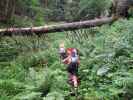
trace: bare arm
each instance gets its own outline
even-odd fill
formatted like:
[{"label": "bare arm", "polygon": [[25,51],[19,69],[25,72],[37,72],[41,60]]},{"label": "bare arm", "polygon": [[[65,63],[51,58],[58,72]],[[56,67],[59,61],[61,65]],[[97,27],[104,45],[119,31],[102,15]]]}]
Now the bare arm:
[{"label": "bare arm", "polygon": [[63,60],[61,61],[64,62],[70,59],[71,56],[69,56]]}]

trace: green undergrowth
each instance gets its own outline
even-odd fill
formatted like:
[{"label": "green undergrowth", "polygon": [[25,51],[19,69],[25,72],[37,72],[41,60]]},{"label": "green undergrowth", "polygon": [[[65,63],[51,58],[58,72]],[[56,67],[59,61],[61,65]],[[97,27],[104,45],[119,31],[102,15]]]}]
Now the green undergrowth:
[{"label": "green undergrowth", "polygon": [[[79,76],[80,80],[79,93],[79,98],[82,100],[124,100],[128,99],[131,100],[133,97],[133,36],[133,19],[125,20],[121,19],[110,26],[109,25],[105,25],[101,27],[97,27],[91,30],[96,30],[94,31],[90,31],[90,29],[77,30],[76,36],[73,32],[69,32],[71,36],[75,37],[74,41],[71,41],[70,37],[64,35],[68,32],[56,33],[51,33],[51,34],[39,37],[35,36],[27,37],[18,36],[10,37],[1,37],[0,55],[0,100],[75,100],[75,98],[68,95],[70,91],[70,87],[67,83],[67,77],[66,66],[60,63],[58,52],[58,46],[60,41],[64,41],[66,47],[73,47],[79,49],[80,59]],[[81,37],[85,37],[88,36],[88,38],[79,38]]]}]

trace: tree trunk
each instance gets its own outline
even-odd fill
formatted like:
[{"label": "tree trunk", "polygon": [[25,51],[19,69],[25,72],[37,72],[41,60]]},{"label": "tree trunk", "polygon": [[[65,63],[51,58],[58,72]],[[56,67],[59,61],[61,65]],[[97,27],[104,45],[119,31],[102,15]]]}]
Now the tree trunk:
[{"label": "tree trunk", "polygon": [[6,36],[5,35],[9,36],[14,35],[34,35],[31,33],[35,33],[36,35],[40,35],[44,33],[59,32],[73,30],[83,28],[88,28],[102,25],[108,23],[110,23],[114,20],[113,17],[108,17],[110,18],[106,18],[91,20],[78,22],[68,23],[60,24],[56,25],[52,25],[36,27],[20,28],[12,28],[4,29],[0,29],[0,35]]},{"label": "tree trunk", "polygon": [[1,0],[0,3],[0,8],[1,6],[0,11],[0,21],[2,21],[6,19],[6,13],[7,11],[5,10],[9,9],[7,7],[8,3],[7,5],[7,0]]},{"label": "tree trunk", "polygon": [[119,17],[128,17],[128,8],[129,10],[130,6],[133,6],[133,0],[113,0],[113,5],[112,9],[113,7],[113,12],[114,16]]},{"label": "tree trunk", "polygon": [[7,3],[9,3],[8,6],[7,19],[10,20],[14,14],[15,10],[15,0],[8,0],[11,1]]},{"label": "tree trunk", "polygon": [[45,0],[45,6],[47,9],[48,4],[48,0]]},{"label": "tree trunk", "polygon": [[12,15],[13,16],[15,9],[15,0],[0,0],[0,8],[1,6],[0,11],[0,21],[6,21],[10,19],[11,19]]}]

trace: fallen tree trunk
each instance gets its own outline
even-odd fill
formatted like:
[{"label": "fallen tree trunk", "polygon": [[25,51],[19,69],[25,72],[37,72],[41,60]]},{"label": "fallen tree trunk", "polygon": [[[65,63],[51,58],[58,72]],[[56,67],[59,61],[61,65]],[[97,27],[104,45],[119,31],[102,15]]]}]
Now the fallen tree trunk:
[{"label": "fallen tree trunk", "polygon": [[37,34],[35,35],[40,35],[45,33],[58,32],[67,31],[83,28],[88,28],[98,26],[105,24],[110,23],[115,20],[114,19],[113,17],[108,17],[106,18],[97,19],[93,20],[83,21],[77,22],[67,23],[56,25],[49,25],[37,27],[20,28],[14,28],[0,29],[0,35],[5,36],[20,35],[34,35],[31,33]]}]

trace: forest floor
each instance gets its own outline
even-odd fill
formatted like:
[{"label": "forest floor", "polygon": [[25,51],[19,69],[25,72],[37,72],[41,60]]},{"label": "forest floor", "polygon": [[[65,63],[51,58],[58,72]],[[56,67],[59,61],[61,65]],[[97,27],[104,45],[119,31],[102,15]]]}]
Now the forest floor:
[{"label": "forest floor", "polygon": [[75,98],[68,95],[70,91],[70,87],[67,83],[67,76],[66,66],[60,63],[59,58],[58,50],[60,41],[64,41],[66,48],[71,47],[77,48],[79,51],[80,59],[81,63],[79,69],[79,77],[81,80],[79,88],[79,96],[81,100],[126,100],[131,100],[133,97],[133,87],[132,83],[133,73],[133,63],[129,61],[133,60],[133,27],[132,29],[133,23],[133,18],[128,20],[120,20],[114,23],[110,26],[106,25],[99,27],[88,29],[82,29],[74,31],[63,32],[57,33],[51,33],[40,37],[36,36],[22,36],[4,37],[0,37],[0,96],[0,100],[75,100]]}]

